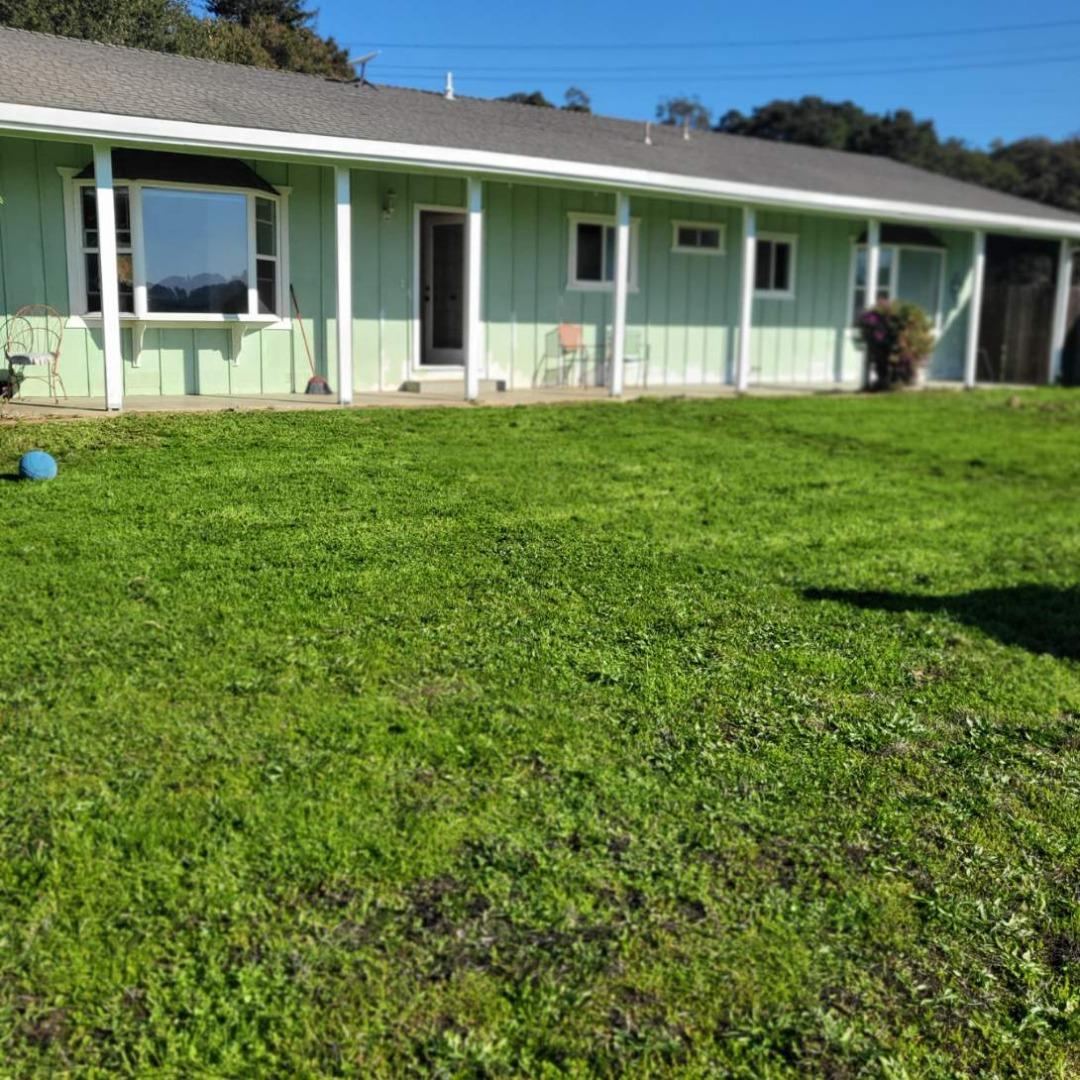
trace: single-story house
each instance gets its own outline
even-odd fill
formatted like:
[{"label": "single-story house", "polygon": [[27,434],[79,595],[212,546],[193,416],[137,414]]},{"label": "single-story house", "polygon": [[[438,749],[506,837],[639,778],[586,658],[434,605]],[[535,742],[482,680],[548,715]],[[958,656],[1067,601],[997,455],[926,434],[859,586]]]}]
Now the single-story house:
[{"label": "single-story house", "polygon": [[930,313],[939,335],[929,377],[976,384],[987,233],[1051,240],[1058,267],[1048,350],[1039,364],[1047,382],[1060,377],[1074,244],[1080,241],[1080,216],[878,158],[453,95],[329,80],[0,28],[0,316],[39,303],[58,309],[65,321],[60,371],[68,395],[101,395],[112,410],[134,395],[297,393],[308,383],[308,352],[341,399],[427,380],[457,379],[470,400],[489,379],[514,389],[580,380],[606,385],[616,395],[632,385],[858,384],[863,367],[851,323],[874,295],[916,300]]}]

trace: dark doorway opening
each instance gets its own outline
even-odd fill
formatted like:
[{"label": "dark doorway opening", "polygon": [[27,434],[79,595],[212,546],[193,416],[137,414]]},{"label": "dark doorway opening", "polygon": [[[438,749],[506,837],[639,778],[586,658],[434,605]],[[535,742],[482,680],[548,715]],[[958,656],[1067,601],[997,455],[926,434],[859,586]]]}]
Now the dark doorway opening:
[{"label": "dark doorway opening", "polygon": [[1048,382],[1056,274],[1059,248],[1056,242],[1029,238],[991,235],[987,239],[986,279],[980,323],[977,380],[986,383],[1044,384]]}]

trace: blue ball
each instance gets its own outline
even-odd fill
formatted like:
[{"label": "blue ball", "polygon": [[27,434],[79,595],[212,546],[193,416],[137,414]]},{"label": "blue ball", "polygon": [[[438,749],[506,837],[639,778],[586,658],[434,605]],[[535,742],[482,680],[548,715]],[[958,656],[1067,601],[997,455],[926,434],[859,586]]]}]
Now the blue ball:
[{"label": "blue ball", "polygon": [[19,465],[19,474],[21,478],[31,480],[50,480],[56,477],[58,469],[55,459],[49,453],[39,450],[33,450],[22,455]]}]

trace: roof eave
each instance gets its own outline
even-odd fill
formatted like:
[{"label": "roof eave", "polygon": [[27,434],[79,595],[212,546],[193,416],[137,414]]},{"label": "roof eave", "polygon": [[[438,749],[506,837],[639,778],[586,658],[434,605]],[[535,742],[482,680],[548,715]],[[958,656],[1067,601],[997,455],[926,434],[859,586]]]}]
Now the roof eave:
[{"label": "roof eave", "polygon": [[338,137],[104,113],[0,102],[0,129],[13,133],[160,148],[192,148],[262,157],[278,155],[327,163],[347,162],[459,171],[492,177],[589,184],[612,190],[626,190],[811,212],[1020,234],[1080,239],[1080,222],[1015,214],[992,213],[961,208],[808,191],[627,168],[479,150]]}]

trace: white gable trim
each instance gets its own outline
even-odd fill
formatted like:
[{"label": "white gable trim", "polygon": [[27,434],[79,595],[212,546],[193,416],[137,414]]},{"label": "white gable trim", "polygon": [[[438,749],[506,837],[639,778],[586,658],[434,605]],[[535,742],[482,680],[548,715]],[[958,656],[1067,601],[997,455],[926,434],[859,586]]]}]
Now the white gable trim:
[{"label": "white gable trim", "polygon": [[906,202],[796,190],[765,185],[690,177],[634,168],[600,165],[487,151],[410,144],[158,119],[0,102],[0,128],[35,136],[48,135],[86,141],[107,141],[125,144],[195,148],[251,155],[282,155],[327,161],[452,169],[492,176],[594,184],[614,190],[625,189],[808,211],[1045,236],[1080,238],[1080,223]]}]

